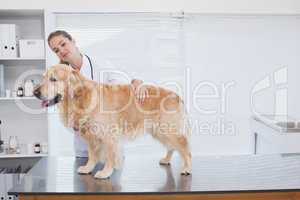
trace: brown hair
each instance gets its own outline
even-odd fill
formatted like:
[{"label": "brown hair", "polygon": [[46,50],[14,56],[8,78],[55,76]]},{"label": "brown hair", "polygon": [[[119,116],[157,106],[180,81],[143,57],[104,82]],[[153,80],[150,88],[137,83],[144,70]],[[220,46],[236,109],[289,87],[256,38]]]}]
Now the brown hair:
[{"label": "brown hair", "polygon": [[[50,43],[51,39],[57,36],[62,36],[70,40],[71,41],[73,40],[72,36],[67,32],[63,30],[57,30],[55,31],[50,33],[47,40],[48,42],[49,47],[50,45]],[[60,64],[65,64],[69,65],[69,63],[64,61],[60,60]]]}]

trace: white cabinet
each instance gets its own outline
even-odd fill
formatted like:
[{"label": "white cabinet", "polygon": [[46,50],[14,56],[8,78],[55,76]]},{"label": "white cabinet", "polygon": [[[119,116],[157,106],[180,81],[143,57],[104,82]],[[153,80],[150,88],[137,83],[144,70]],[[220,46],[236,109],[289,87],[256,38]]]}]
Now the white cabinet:
[{"label": "white cabinet", "polygon": [[[33,144],[37,142],[43,143],[48,142],[48,123],[47,110],[41,110],[40,101],[33,97],[16,97],[16,89],[20,86],[24,86],[25,81],[29,79],[37,83],[41,80],[42,74],[45,70],[46,66],[46,61],[44,57],[32,58],[28,57],[24,58],[20,57],[19,48],[19,39],[26,40],[41,40],[45,41],[44,10],[0,10],[0,24],[10,24],[17,28],[16,34],[18,35],[16,43],[17,52],[14,56],[1,54],[0,57],[0,66],[2,66],[3,72],[3,78],[0,82],[1,95],[0,98],[0,118],[3,122],[1,126],[2,136],[5,143],[7,143],[9,136],[17,136],[20,145]],[[9,35],[11,34],[1,32],[1,35]],[[43,53],[44,56],[45,49],[42,49]],[[1,40],[4,44],[3,38]]]}]

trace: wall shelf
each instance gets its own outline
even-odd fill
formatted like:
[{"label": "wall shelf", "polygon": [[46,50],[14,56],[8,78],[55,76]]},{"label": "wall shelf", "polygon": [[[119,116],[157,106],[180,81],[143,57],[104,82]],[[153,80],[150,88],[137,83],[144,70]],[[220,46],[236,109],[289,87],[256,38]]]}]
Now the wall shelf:
[{"label": "wall shelf", "polygon": [[5,100],[39,100],[35,97],[0,97],[0,101]]},{"label": "wall shelf", "polygon": [[2,153],[1,155],[0,153],[0,159],[3,158],[18,158],[33,157],[45,157],[49,155],[44,153],[34,154],[6,154]]},{"label": "wall shelf", "polygon": [[3,58],[0,58],[0,64],[3,64],[5,68],[6,67],[16,66],[20,67],[37,66],[41,67],[41,68],[45,69],[45,59],[27,58],[11,58],[7,59]]},{"label": "wall shelf", "polygon": [[45,61],[45,58],[23,58],[19,57],[15,58],[6,58],[0,57],[0,61],[24,61],[22,60],[27,61]]}]

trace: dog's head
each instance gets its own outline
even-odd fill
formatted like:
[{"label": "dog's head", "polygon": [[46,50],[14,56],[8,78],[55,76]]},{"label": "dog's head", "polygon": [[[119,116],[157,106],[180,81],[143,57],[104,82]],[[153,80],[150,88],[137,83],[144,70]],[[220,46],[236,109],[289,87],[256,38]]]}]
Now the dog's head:
[{"label": "dog's head", "polygon": [[47,70],[43,77],[42,81],[34,90],[34,94],[38,99],[42,100],[42,106],[44,107],[48,107],[56,104],[63,100],[63,99],[66,94],[67,96],[66,91],[70,82],[72,78],[76,77],[79,73],[76,71],[71,67],[67,65],[60,64],[51,67]]}]

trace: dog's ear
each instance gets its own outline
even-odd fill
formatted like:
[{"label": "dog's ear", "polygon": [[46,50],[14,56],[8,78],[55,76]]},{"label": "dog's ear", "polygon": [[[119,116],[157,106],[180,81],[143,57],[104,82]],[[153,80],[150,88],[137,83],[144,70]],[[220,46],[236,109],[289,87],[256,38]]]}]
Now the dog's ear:
[{"label": "dog's ear", "polygon": [[71,74],[70,75],[69,81],[70,85],[69,84],[69,89],[71,96],[71,98],[76,98],[83,97],[83,98],[88,94],[86,94],[89,90],[86,85],[85,81],[80,77],[80,72],[76,71],[77,70],[72,70]]},{"label": "dog's ear", "polygon": [[82,86],[78,86],[80,87],[76,87],[73,92],[73,97],[74,99],[85,98],[86,96],[87,91],[86,87]]},{"label": "dog's ear", "polygon": [[81,85],[80,84],[81,80],[80,82],[79,72],[77,71],[72,69],[69,74],[68,81],[67,85],[68,83],[67,91],[68,89],[68,94],[72,100],[73,96],[74,98],[76,88]]},{"label": "dog's ear", "polygon": [[83,84],[78,84],[77,87],[73,88],[72,102],[73,106],[77,107],[76,108],[76,111],[80,111],[79,112],[83,110],[88,109],[91,103],[92,95],[91,89],[85,85]]}]

